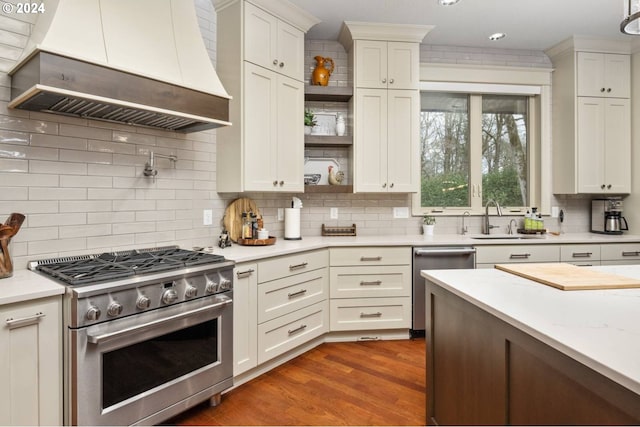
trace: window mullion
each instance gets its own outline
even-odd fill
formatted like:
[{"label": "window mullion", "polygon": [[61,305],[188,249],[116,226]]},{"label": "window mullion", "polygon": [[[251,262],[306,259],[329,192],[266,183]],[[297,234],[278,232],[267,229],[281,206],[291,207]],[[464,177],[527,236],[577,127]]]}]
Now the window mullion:
[{"label": "window mullion", "polygon": [[470,140],[470,184],[472,189],[471,194],[471,208],[473,212],[482,212],[482,120],[482,97],[479,95],[470,95],[469,114]]}]

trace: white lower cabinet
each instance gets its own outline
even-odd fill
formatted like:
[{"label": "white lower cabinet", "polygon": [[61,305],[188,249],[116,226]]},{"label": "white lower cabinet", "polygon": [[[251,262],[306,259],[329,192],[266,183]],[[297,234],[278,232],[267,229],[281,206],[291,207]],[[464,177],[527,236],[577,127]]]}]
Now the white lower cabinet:
[{"label": "white lower cabinet", "polygon": [[3,323],[0,330],[0,425],[62,425],[62,327],[61,296],[46,298],[0,306],[0,319]]},{"label": "white lower cabinet", "polygon": [[594,244],[575,245],[571,244],[572,245],[562,245],[560,249],[560,262],[569,263],[580,266],[595,266],[600,265],[601,252],[600,245]]},{"label": "white lower cabinet", "polygon": [[480,245],[476,247],[476,268],[494,268],[494,264],[517,263],[535,263],[556,262],[560,262],[560,245],[533,244],[529,245],[497,245],[493,246],[487,245]]},{"label": "white lower cabinet", "polygon": [[246,263],[244,264],[237,264],[234,270],[234,309],[233,313],[234,329],[234,377],[257,366],[257,270],[257,263]]},{"label": "white lower cabinet", "polygon": [[259,365],[326,333],[329,329],[329,311],[328,306],[329,288],[328,265],[328,251],[323,249],[267,259],[258,263],[257,306],[257,352]]},{"label": "white lower cabinet", "polygon": [[602,265],[617,265],[636,264],[640,264],[640,243],[623,243],[619,244],[601,244],[601,261]]},{"label": "white lower cabinet", "polygon": [[362,248],[330,248],[330,309],[331,331],[354,331],[396,329],[409,329],[411,325],[411,247],[364,247]]}]

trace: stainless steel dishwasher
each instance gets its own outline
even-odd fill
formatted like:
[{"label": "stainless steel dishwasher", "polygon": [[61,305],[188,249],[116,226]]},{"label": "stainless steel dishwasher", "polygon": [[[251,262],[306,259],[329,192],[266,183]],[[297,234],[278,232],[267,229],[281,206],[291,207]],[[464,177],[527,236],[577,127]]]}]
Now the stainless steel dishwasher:
[{"label": "stainless steel dishwasher", "polygon": [[412,324],[411,337],[423,336],[425,328],[425,279],[420,276],[420,270],[453,269],[471,269],[475,268],[475,256],[476,252],[475,248],[467,246],[432,246],[430,247],[414,247],[413,252],[413,276],[412,283],[413,287],[412,314]]}]

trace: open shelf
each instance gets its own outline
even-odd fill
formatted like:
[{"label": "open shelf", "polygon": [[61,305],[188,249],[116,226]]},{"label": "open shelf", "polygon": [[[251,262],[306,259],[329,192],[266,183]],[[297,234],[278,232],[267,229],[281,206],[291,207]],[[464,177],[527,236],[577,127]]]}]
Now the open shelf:
[{"label": "open shelf", "polygon": [[318,146],[351,146],[353,142],[352,136],[333,136],[309,135],[305,135],[305,146],[309,147]]},{"label": "open shelf", "polygon": [[307,85],[305,88],[305,101],[337,102],[347,102],[353,97],[353,87],[321,86]]},{"label": "open shelf", "polygon": [[353,185],[304,185],[304,193],[353,193]]}]

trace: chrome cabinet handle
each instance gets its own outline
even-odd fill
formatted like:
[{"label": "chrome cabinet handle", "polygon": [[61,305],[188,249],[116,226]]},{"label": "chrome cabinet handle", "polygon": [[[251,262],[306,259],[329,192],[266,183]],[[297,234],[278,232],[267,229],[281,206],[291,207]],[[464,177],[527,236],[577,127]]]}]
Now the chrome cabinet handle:
[{"label": "chrome cabinet handle", "polygon": [[280,181],[279,184],[281,186],[285,185],[284,184],[284,181]]},{"label": "chrome cabinet handle", "polygon": [[386,188],[387,184],[386,181],[384,184],[383,182],[382,188]]},{"label": "chrome cabinet handle", "polygon": [[393,188],[394,187],[394,183],[391,183],[390,186],[390,188]]},{"label": "chrome cabinet handle", "polygon": [[607,189],[611,189],[612,185],[610,184],[608,184],[607,187]]},{"label": "chrome cabinet handle", "polygon": [[382,259],[382,257],[381,256],[369,257],[362,256],[360,259],[360,261],[364,262],[369,261],[381,261]]},{"label": "chrome cabinet handle", "polygon": [[6,319],[6,326],[10,329],[32,325],[39,322],[42,318],[47,315],[41,312],[37,312],[37,313],[31,316],[24,317],[18,318],[10,318]]},{"label": "chrome cabinet handle", "polygon": [[380,286],[382,283],[382,281],[378,280],[376,281],[360,281],[360,286]]},{"label": "chrome cabinet handle", "polygon": [[386,83],[387,79],[385,78],[383,78],[382,81],[382,83]]},{"label": "chrome cabinet handle", "polygon": [[360,315],[361,318],[367,318],[378,317],[382,317],[382,312],[368,313],[361,312]]},{"label": "chrome cabinet handle", "polygon": [[277,186],[278,182],[276,179],[274,182],[273,180],[273,186]]},{"label": "chrome cabinet handle", "polygon": [[280,62],[279,65],[280,68],[283,68],[284,66],[284,62]]},{"label": "chrome cabinet handle", "polygon": [[308,262],[303,262],[303,263],[295,265],[290,265],[289,268],[291,270],[299,269],[301,268],[305,268],[308,264]]},{"label": "chrome cabinet handle", "polygon": [[603,88],[605,87],[601,88],[600,92],[601,90],[601,92],[605,92],[605,88]]},{"label": "chrome cabinet handle", "polygon": [[532,255],[529,253],[526,253],[522,254],[511,254],[510,257],[512,259],[525,259],[530,257]]},{"label": "chrome cabinet handle", "polygon": [[613,90],[610,88],[609,88],[607,89],[607,93],[609,93]]},{"label": "chrome cabinet handle", "polygon": [[393,78],[389,80],[389,83],[392,84],[394,83],[394,79]]},{"label": "chrome cabinet handle", "polygon": [[288,330],[288,334],[291,335],[301,331],[307,328],[307,325],[303,324],[297,328],[290,330]]},{"label": "chrome cabinet handle", "polygon": [[290,293],[288,294],[288,298],[292,298],[303,295],[308,291],[306,289],[302,289],[302,290],[296,292]]},{"label": "chrome cabinet handle", "polygon": [[585,252],[575,253],[575,251],[572,255],[572,257],[587,257],[587,258],[592,256],[592,252]]},{"label": "chrome cabinet handle", "polygon": [[251,274],[255,272],[255,270],[253,269],[249,269],[245,271],[239,271],[236,273],[237,277],[238,278],[242,278],[250,276]]},{"label": "chrome cabinet handle", "polygon": [[623,251],[622,254],[622,256],[638,256],[640,255],[640,251]]},{"label": "chrome cabinet handle", "polygon": [[277,65],[278,64],[278,60],[276,59],[273,60],[273,65]]}]

